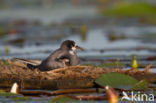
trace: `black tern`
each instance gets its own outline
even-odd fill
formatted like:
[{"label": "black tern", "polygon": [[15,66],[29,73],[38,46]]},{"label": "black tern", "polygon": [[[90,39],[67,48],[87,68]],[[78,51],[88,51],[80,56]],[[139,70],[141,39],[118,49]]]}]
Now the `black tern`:
[{"label": "black tern", "polygon": [[61,45],[59,49],[56,50],[45,59],[41,62],[42,63],[36,66],[28,63],[27,66],[31,69],[37,68],[42,71],[46,71],[51,70],[58,68],[64,67],[68,66],[66,64],[67,61],[70,66],[75,66],[80,64],[80,61],[76,53],[77,48],[78,49],[82,50],[86,50],[85,49],[79,46],[77,46],[75,42],[71,40],[65,40]]}]

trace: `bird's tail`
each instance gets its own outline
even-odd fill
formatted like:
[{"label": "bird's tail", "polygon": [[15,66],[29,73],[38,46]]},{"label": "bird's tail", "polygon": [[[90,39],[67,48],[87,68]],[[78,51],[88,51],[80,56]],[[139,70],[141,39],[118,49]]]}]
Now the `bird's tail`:
[{"label": "bird's tail", "polygon": [[13,58],[13,60],[19,61],[23,63],[35,65],[38,65],[42,62],[39,60],[31,60],[20,58]]},{"label": "bird's tail", "polygon": [[20,58],[14,58],[14,60],[19,61],[26,64],[28,68],[33,69],[37,68],[41,61],[31,60],[24,59]]},{"label": "bird's tail", "polygon": [[27,64],[27,66],[28,68],[34,70],[32,69],[38,68],[38,65]]}]

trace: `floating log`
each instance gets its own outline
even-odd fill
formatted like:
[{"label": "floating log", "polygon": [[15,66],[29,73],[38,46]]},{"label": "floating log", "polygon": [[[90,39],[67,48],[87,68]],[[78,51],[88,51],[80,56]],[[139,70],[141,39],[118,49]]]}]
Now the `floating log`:
[{"label": "floating log", "polygon": [[64,68],[60,68],[53,70],[45,72],[42,72],[37,69],[33,70],[31,70],[28,68],[27,68],[25,64],[23,64],[20,62],[10,60],[4,61],[0,60],[0,88],[10,88],[14,82],[17,82],[22,89],[47,89],[51,90],[56,89],[63,89],[82,88],[91,88],[95,86],[94,81],[95,79],[105,73],[114,72],[118,72],[130,75],[139,80],[145,79],[149,82],[154,83],[152,82],[156,82],[156,73],[149,72],[149,68],[152,66],[148,66],[145,70],[146,71],[123,70],[118,68],[114,69],[108,68],[104,68],[88,66],[71,66]]}]

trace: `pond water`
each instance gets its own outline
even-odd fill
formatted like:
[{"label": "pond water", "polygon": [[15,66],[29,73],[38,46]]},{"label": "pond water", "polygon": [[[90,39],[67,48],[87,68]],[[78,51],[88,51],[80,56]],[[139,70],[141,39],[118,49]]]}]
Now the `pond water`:
[{"label": "pond water", "polygon": [[[78,55],[81,56],[109,56],[113,55],[118,56],[122,55],[125,56],[129,56],[135,54],[139,56],[140,55],[155,55],[155,51],[154,51],[156,48],[155,44],[148,42],[146,43],[140,40],[134,39],[130,39],[113,41],[109,41],[105,31],[105,29],[97,29],[93,30],[89,30],[87,36],[87,40],[82,42],[80,35],[71,35],[67,37],[64,38],[58,42],[54,43],[53,42],[40,45],[39,46],[34,44],[30,45],[25,44],[25,45],[21,47],[15,46],[10,44],[9,49],[10,47],[10,53],[8,54],[5,53],[5,45],[0,45],[0,49],[1,53],[0,52],[1,58],[24,57],[25,58],[43,58],[47,56],[52,52],[58,48],[60,47],[61,41],[68,40],[74,40],[78,45],[82,46],[87,50],[83,52],[79,51],[78,50]],[[140,33],[140,37],[142,37],[141,35]],[[136,49],[137,47],[138,49],[138,50]],[[152,49],[154,50],[149,50]]]}]

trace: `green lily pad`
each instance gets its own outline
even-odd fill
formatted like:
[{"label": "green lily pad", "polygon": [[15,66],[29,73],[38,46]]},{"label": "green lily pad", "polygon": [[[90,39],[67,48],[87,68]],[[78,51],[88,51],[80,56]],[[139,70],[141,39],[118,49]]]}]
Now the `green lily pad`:
[{"label": "green lily pad", "polygon": [[142,90],[148,88],[148,82],[146,80],[142,80],[140,81],[133,86],[132,89],[133,90]]},{"label": "green lily pad", "polygon": [[66,96],[62,95],[60,96],[58,96],[52,99],[49,103],[67,103],[76,101],[76,100]]},{"label": "green lily pad", "polygon": [[138,84],[138,81],[134,78],[130,76],[123,74],[115,72],[110,73],[104,74],[95,80],[95,83],[99,85],[104,87],[108,85],[114,88],[120,88],[129,89],[133,87],[137,82]]}]

